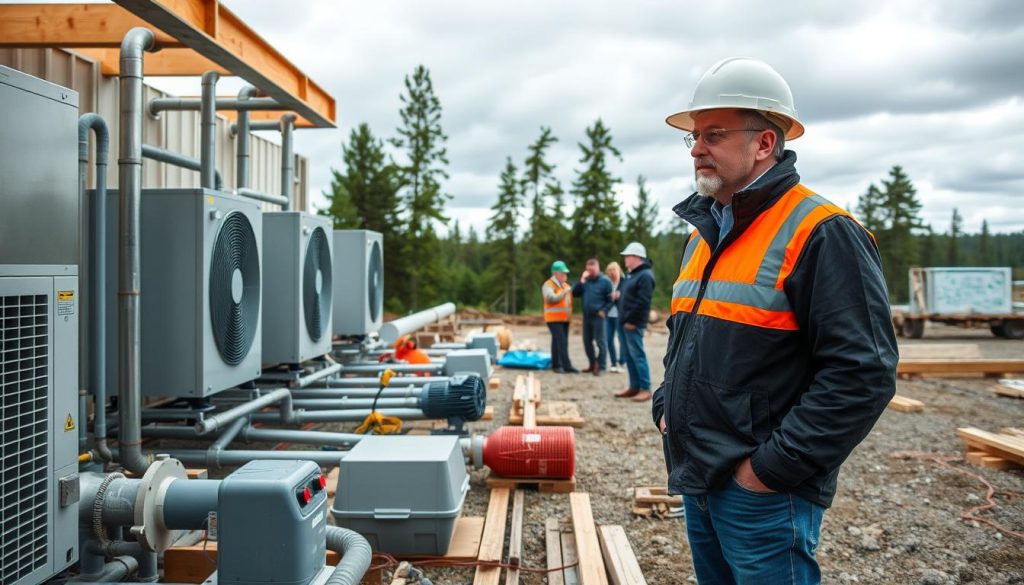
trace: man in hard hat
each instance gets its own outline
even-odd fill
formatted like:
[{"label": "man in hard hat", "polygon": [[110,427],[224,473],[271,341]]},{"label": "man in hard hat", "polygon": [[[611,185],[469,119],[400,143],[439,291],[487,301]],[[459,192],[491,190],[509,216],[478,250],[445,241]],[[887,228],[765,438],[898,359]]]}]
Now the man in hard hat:
[{"label": "man in hard hat", "polygon": [[542,285],[542,298],[544,306],[544,319],[551,335],[551,363],[554,373],[578,373],[579,370],[572,367],[568,352],[568,332],[572,309],[572,301],[571,286],[567,283],[569,270],[564,261],[558,260],[551,265],[552,276]]},{"label": "man in hard hat", "polygon": [[894,393],[897,354],[886,289],[873,236],[844,211],[799,183],[794,154],[783,145],[803,134],[788,84],[774,69],[757,59],[736,58],[719,61],[700,79],[688,108],[667,118],[668,125],[684,130],[694,165],[697,191],[673,210],[696,228],[684,248],[679,276],[674,285],[664,379],[653,400],[653,420],[662,432],[671,494],[683,494],[688,536],[698,583],[820,583],[820,573],[815,557],[823,511],[833,503],[840,465],[870,430]]},{"label": "man in hard hat", "polygon": [[655,281],[651,263],[647,258],[646,246],[638,242],[630,242],[621,253],[627,274],[621,283],[619,290],[612,294],[619,304],[619,319],[623,334],[623,354],[629,380],[629,387],[615,396],[629,398],[638,402],[643,402],[651,399],[651,382],[649,366],[644,346],[644,336],[649,317]]}]

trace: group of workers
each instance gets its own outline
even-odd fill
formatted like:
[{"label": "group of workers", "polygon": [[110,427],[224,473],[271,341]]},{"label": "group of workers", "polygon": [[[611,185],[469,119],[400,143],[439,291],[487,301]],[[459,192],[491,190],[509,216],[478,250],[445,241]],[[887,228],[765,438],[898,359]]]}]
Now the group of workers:
[{"label": "group of workers", "polygon": [[[610,262],[602,274],[599,260],[593,257],[587,261],[585,269],[576,283],[569,285],[569,268],[563,260],[556,260],[551,267],[552,276],[542,286],[545,320],[551,335],[551,365],[555,373],[581,373],[572,365],[568,351],[569,325],[574,297],[582,299],[582,333],[584,348],[589,364],[583,372],[598,376],[607,371],[619,373],[624,365],[629,378],[629,387],[615,395],[642,403],[652,398],[650,372],[644,346],[644,334],[648,323],[655,280],[645,246],[638,242],[632,242],[621,252],[627,273],[623,274],[618,262]],[[619,342],[619,352],[615,346],[616,338]]]},{"label": "group of workers", "polygon": [[[872,428],[894,394],[898,355],[880,257],[873,235],[845,211],[803,185],[795,167],[796,154],[784,145],[804,133],[788,83],[768,64],[752,58],[727,58],[713,65],[698,82],[687,110],[668,116],[667,124],[685,131],[697,190],[672,210],[695,229],[682,250],[680,272],[673,286],[664,379],[653,394],[652,419],[662,438],[669,494],[683,495],[686,534],[698,584],[818,584],[822,577],[816,558],[823,515],[834,499],[841,465]],[[627,393],[646,400],[650,389],[642,338],[653,280],[642,246],[632,244],[624,252],[629,273],[618,285],[618,316],[626,341],[624,355],[631,379]],[[552,331],[554,365],[563,371],[573,371],[565,350],[571,295],[565,263],[556,262],[544,290],[545,313]],[[585,304],[584,337],[592,339],[611,309],[595,263],[578,282]],[[587,346],[592,369],[601,367],[601,359]]]}]

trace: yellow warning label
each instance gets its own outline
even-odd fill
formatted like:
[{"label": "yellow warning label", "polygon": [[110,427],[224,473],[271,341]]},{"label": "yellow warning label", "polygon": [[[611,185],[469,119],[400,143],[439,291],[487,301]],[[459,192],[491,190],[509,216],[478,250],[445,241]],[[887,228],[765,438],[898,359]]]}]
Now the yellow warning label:
[{"label": "yellow warning label", "polygon": [[58,301],[72,301],[74,298],[74,291],[58,291],[57,295]]},{"label": "yellow warning label", "polygon": [[208,196],[207,199],[208,204],[212,205],[214,202],[214,197],[212,196]]},{"label": "yellow warning label", "polygon": [[76,428],[74,420],[71,414],[69,413],[66,419],[64,430],[65,432],[69,432],[75,430]]}]

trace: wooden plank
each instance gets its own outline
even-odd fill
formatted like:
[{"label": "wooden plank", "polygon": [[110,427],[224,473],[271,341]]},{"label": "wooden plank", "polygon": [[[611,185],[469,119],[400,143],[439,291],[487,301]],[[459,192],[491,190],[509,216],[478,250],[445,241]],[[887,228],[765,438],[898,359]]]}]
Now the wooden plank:
[{"label": "wooden plank", "polygon": [[489,421],[493,419],[494,415],[494,409],[493,405],[489,405],[485,407],[485,411],[483,415],[480,420]]},{"label": "wooden plank", "polygon": [[953,360],[931,359],[901,359],[897,366],[897,374],[937,374],[941,375],[964,374],[992,374],[999,375],[1024,373],[1024,359],[973,359]]},{"label": "wooden plank", "polygon": [[969,464],[986,468],[998,470],[1003,470],[1014,469],[1020,467],[1017,463],[997,456],[990,455],[984,451],[968,451],[965,455],[965,459]]},{"label": "wooden plank", "polygon": [[563,573],[564,577],[565,585],[581,585],[580,579],[579,562],[575,538],[572,532],[566,532],[561,534],[561,544],[563,561],[564,565],[574,565],[565,569]]},{"label": "wooden plank", "polygon": [[1024,398],[1024,381],[1015,379],[1011,380],[1003,380],[993,386],[992,390],[996,395],[1014,398]]},{"label": "wooden plank", "polygon": [[501,378],[497,376],[492,376],[488,382],[488,390],[495,390],[500,389],[501,385]]},{"label": "wooden plank", "polygon": [[[580,415],[578,403],[569,401],[546,401],[539,404],[536,410],[536,420],[537,426],[571,426],[575,428],[582,428],[585,424],[585,419]],[[508,417],[508,424],[513,425],[522,425],[524,417],[521,410],[513,408]]]},{"label": "wooden plank", "polygon": [[[129,30],[136,27],[153,28],[146,21],[114,5],[90,4],[41,5],[35,4],[9,4],[0,6],[0,46],[17,47],[100,47],[117,48]],[[155,30],[157,45],[179,48],[183,43],[162,31]]]},{"label": "wooden plank", "polygon": [[899,412],[920,412],[924,410],[924,403],[920,401],[899,395],[894,395],[894,396],[888,405],[889,408]]},{"label": "wooden plank", "polygon": [[1000,434],[1009,435],[1020,437],[1024,437],[1024,429],[1012,427],[1005,427],[1000,430]]},{"label": "wooden plank", "polygon": [[579,562],[579,573],[581,585],[608,585],[608,582],[602,557],[595,523],[591,506],[589,493],[583,492],[570,493],[570,502],[573,524],[573,529]]},{"label": "wooden plank", "polygon": [[485,518],[473,516],[474,517],[459,517],[456,521],[453,531],[452,539],[447,552],[443,557],[428,555],[403,555],[398,558],[411,560],[424,559],[443,559],[457,561],[472,561],[478,558],[484,530]]},{"label": "wooden plank", "polygon": [[[496,488],[491,490],[484,530],[477,560],[488,562],[501,562],[504,547],[505,531],[510,494],[509,490],[505,488]],[[477,567],[472,585],[498,585],[500,581],[500,567]]]},{"label": "wooden plank", "polygon": [[[558,519],[553,518],[546,518],[545,526],[546,568],[551,569],[562,567],[564,563],[562,555],[561,540],[561,532]],[[547,581],[548,585],[565,585],[565,579],[563,569],[558,571],[552,571],[547,573]]]},{"label": "wooden plank", "polygon": [[972,359],[981,358],[980,347],[976,344],[951,344],[929,343],[906,343],[899,347],[900,360],[931,359]]},{"label": "wooden plank", "polygon": [[329,498],[333,498],[336,494],[340,473],[340,467],[334,467],[327,475],[327,492]]},{"label": "wooden plank", "polygon": [[525,492],[521,490],[516,490],[513,497],[511,529],[509,540],[508,564],[514,566],[506,571],[506,576],[505,585],[518,585],[519,581],[519,571],[518,567],[521,563],[522,559],[522,547],[523,521],[525,497]]},{"label": "wooden plank", "polygon": [[1024,440],[1010,435],[999,435],[971,427],[957,429],[959,437],[970,447],[975,447],[988,453],[1024,465]]},{"label": "wooden plank", "polygon": [[196,479],[206,479],[209,477],[207,469],[190,468],[186,468],[186,474],[187,478],[191,480]]},{"label": "wooden plank", "polygon": [[510,478],[500,476],[492,473],[484,480],[487,487],[492,489],[499,488],[505,488],[510,490],[519,489],[535,489],[541,493],[571,493],[575,491],[576,483],[575,477],[567,479]]},{"label": "wooden plank", "polygon": [[[216,570],[216,565],[218,550],[216,541],[206,541],[193,545],[168,548],[164,553],[164,576],[163,581],[174,583],[187,583],[200,584],[205,582],[212,572]],[[364,585],[379,585],[382,581],[382,570],[373,570],[366,573],[361,582]],[[335,551],[327,551],[326,564],[332,566],[336,565],[342,558]]]},{"label": "wooden plank", "polygon": [[613,585],[646,585],[647,583],[623,527],[617,525],[599,526],[599,537],[601,548],[610,579]]},{"label": "wooden plank", "polygon": [[636,487],[634,494],[634,502],[638,504],[657,504],[662,503],[677,506],[682,505],[682,496],[671,496],[667,494],[667,487]]},{"label": "wooden plank", "polygon": [[517,375],[515,380],[512,401],[513,408],[522,409],[523,406],[526,400],[526,389],[525,376],[521,375]]}]

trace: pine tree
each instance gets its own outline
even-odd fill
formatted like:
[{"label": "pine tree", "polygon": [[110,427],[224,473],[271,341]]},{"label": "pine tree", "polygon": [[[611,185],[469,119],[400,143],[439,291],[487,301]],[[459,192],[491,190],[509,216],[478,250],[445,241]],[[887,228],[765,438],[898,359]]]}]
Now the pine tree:
[{"label": "pine tree", "polygon": [[401,245],[406,261],[404,268],[406,308],[413,310],[419,308],[421,297],[429,301],[441,278],[440,264],[434,222],[445,222],[444,205],[451,196],[443,192],[440,181],[449,177],[445,169],[448,163],[446,145],[447,137],[443,132],[440,121],[442,109],[433,87],[429,71],[425,66],[418,65],[411,76],[405,76],[405,94],[400,96],[402,107],[400,113],[402,124],[397,130],[398,137],[392,140],[393,145],[404,150],[406,161],[397,167],[402,189],[401,201],[404,212],[405,231]]},{"label": "pine tree", "polygon": [[616,256],[621,242],[621,220],[618,200],[613,189],[620,179],[612,174],[608,166],[610,157],[622,159],[620,151],[613,146],[611,133],[599,118],[586,132],[587,144],[579,143],[582,154],[579,162],[584,166],[578,172],[572,191],[576,199],[576,207],[572,216],[572,235],[574,256],[577,262],[589,257],[607,259]]},{"label": "pine tree", "polygon": [[367,124],[363,123],[350,132],[348,144],[342,144],[342,159],[345,165],[344,174],[332,168],[333,178],[330,193],[324,194],[332,204],[323,215],[334,216],[336,228],[368,229],[388,234],[395,226],[398,213],[398,186],[395,167],[385,154],[383,141],[375,138]]},{"label": "pine tree", "polygon": [[523,200],[522,185],[518,178],[517,169],[511,158],[507,157],[505,168],[500,175],[498,199],[492,208],[493,214],[488,223],[488,237],[491,244],[491,261],[488,280],[492,285],[490,290],[504,290],[510,311],[514,314],[518,312],[519,260],[517,252],[517,242],[518,224]]},{"label": "pine tree", "polygon": [[953,207],[946,258],[947,266],[960,266],[959,239],[962,234],[962,217],[959,213],[957,208]]},{"label": "pine tree", "polygon": [[978,266],[990,266],[994,265],[993,251],[992,246],[992,239],[987,219],[983,219],[981,229],[978,240]]},{"label": "pine tree", "polygon": [[626,239],[648,244],[652,241],[658,217],[657,215],[658,209],[656,203],[651,201],[650,193],[646,186],[646,179],[642,174],[637,177],[638,193],[638,201],[631,211],[627,214],[625,231]]},{"label": "pine tree", "polygon": [[876,235],[885,275],[891,297],[898,300],[906,300],[908,296],[908,269],[918,263],[919,253],[918,242],[914,234],[924,228],[920,218],[921,205],[916,196],[916,190],[909,178],[900,166],[896,165],[890,171],[888,180],[882,181],[882,197],[880,201],[881,215],[884,226]]},{"label": "pine tree", "polygon": [[[520,271],[523,290],[533,290],[533,282],[541,282],[548,277],[551,262],[565,254],[566,228],[564,222],[561,185],[551,177],[555,166],[546,160],[547,151],[558,139],[552,133],[550,127],[541,127],[540,137],[528,147],[528,154],[524,162],[523,179],[524,195],[531,197],[529,226],[525,244],[526,250]],[[541,302],[537,295],[525,295],[522,306],[539,307]]]},{"label": "pine tree", "polygon": [[873,183],[869,185],[867,192],[859,197],[856,212],[858,218],[862,225],[871,232],[876,234],[885,229],[884,207],[885,201],[885,196]]}]

